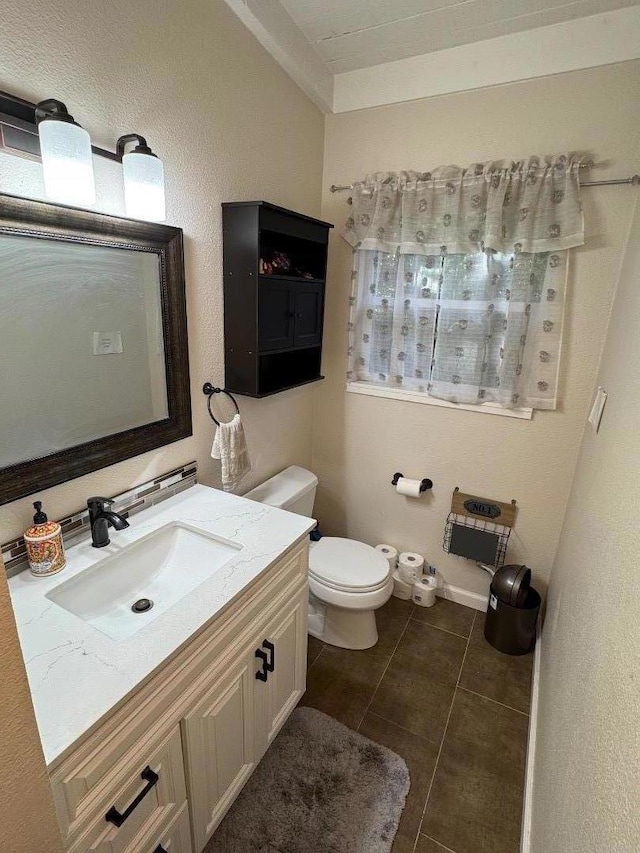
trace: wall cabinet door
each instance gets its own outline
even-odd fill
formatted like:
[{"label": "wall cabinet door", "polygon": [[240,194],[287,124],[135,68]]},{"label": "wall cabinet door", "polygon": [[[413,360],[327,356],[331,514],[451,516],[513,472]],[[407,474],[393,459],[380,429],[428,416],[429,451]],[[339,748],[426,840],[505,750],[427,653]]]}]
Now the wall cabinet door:
[{"label": "wall cabinet door", "polygon": [[322,340],[324,292],[324,284],[313,282],[299,282],[294,285],[295,291],[295,310],[294,346],[298,347],[319,345]]},{"label": "wall cabinet door", "polygon": [[261,352],[319,345],[322,339],[324,296],[324,283],[310,282],[262,276],[259,285],[259,347]]},{"label": "wall cabinet door", "polygon": [[[255,660],[252,649],[239,658],[218,677],[214,677],[199,703],[182,721],[183,738],[195,850],[200,852],[255,767],[253,695],[253,683],[255,679]],[[209,677],[205,675],[202,680],[205,685]]]},{"label": "wall cabinet door", "polygon": [[273,665],[272,670],[266,673],[267,681],[255,680],[254,699],[256,734],[256,752],[259,759],[264,753],[304,693],[306,682],[306,662],[308,594],[305,587],[277,616],[266,628],[257,649],[264,649],[262,643],[266,640],[267,663]]},{"label": "wall cabinet door", "polygon": [[260,277],[259,281],[258,302],[258,313],[259,347],[261,352],[283,349],[292,347],[294,338],[295,296],[291,286],[291,282],[284,279]]}]

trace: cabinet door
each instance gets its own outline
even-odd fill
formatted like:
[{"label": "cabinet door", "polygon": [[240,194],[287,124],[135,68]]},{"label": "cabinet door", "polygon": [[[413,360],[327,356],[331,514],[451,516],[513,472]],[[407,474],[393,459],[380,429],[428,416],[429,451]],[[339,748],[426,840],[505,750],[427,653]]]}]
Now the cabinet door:
[{"label": "cabinet door", "polygon": [[295,286],[295,316],[294,343],[295,347],[311,346],[320,344],[322,339],[324,292],[324,284],[316,282],[298,282]]},{"label": "cabinet door", "polygon": [[260,352],[289,348],[293,346],[295,308],[294,303],[294,295],[291,282],[284,279],[272,278],[261,276],[259,280],[258,303],[258,323]]},{"label": "cabinet door", "polygon": [[[225,674],[211,680],[200,702],[182,721],[183,737],[195,849],[201,851],[253,770],[255,763],[253,706],[253,682],[255,678],[255,666],[253,650],[240,658],[232,666],[225,668]],[[205,685],[210,678],[206,675],[201,679]]]},{"label": "cabinet door", "polygon": [[306,683],[306,662],[308,594],[306,586],[278,615],[266,628],[262,642],[266,640],[265,649],[274,670],[267,673],[267,681],[256,681],[254,691],[256,727],[256,751],[259,759],[269,746],[305,691]]}]

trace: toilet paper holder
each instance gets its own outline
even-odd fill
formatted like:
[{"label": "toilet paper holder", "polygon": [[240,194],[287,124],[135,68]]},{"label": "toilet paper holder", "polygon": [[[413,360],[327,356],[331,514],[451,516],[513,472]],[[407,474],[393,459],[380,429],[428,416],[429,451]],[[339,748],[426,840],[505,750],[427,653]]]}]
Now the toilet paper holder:
[{"label": "toilet paper holder", "polygon": [[[420,493],[424,492],[433,488],[433,481],[427,478],[421,479],[420,488]],[[393,476],[391,483],[393,486],[397,486],[399,479],[405,476],[401,473],[396,471]]]}]

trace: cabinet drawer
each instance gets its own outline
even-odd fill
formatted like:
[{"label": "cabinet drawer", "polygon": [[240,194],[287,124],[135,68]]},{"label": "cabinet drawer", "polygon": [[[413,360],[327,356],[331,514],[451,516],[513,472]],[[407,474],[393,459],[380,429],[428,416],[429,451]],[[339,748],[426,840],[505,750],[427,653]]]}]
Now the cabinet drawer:
[{"label": "cabinet drawer", "polygon": [[84,831],[78,834],[77,838],[70,839],[69,853],[130,853],[139,839],[149,836],[150,832],[173,819],[186,803],[186,789],[180,730],[176,726],[170,735],[148,756],[135,751],[127,754],[128,764],[123,760],[103,782],[99,796],[94,804],[93,814],[82,813]]},{"label": "cabinet drawer", "polygon": [[169,728],[178,724],[192,700],[191,688],[203,671],[219,661],[226,651],[236,645],[240,636],[282,597],[290,596],[294,590],[307,580],[308,548],[306,541],[297,545],[257,581],[259,585],[248,588],[232,606],[209,626],[193,637],[187,646],[164,665],[152,679],[104,722],[96,731],[53,771],[51,778],[54,800],[63,839],[68,842],[83,828],[88,817],[93,817],[97,802],[106,799],[105,786],[109,786],[108,779],[123,778],[132,756],[138,754],[150,754]]},{"label": "cabinet drawer", "polygon": [[188,804],[184,803],[177,815],[165,826],[159,831],[155,830],[149,835],[133,843],[131,847],[127,848],[126,853],[193,853],[189,815]]}]

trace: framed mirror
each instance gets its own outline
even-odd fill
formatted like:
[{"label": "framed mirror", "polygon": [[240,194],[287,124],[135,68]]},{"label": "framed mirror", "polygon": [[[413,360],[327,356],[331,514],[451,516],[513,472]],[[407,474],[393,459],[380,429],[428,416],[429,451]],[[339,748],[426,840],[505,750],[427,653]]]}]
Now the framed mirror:
[{"label": "framed mirror", "polygon": [[182,233],[181,229],[0,194],[0,505],[192,435]]}]

